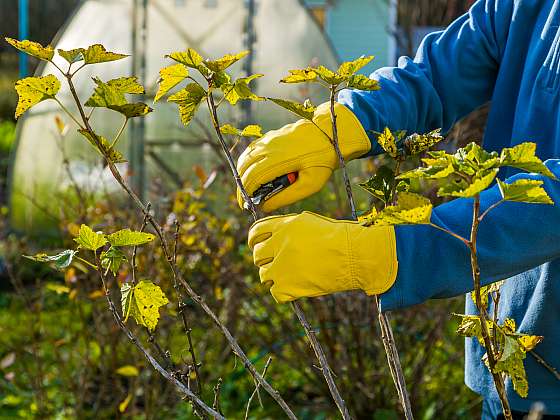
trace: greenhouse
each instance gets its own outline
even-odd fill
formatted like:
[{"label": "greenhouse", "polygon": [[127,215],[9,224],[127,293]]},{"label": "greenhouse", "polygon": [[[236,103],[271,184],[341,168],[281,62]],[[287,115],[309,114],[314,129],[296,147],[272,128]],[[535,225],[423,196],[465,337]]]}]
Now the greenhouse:
[{"label": "greenhouse", "polygon": [[[203,0],[157,0],[143,1],[121,0],[90,0],[82,2],[53,42],[55,48],[69,49],[100,43],[112,51],[130,54],[130,58],[106,65],[88,66],[78,74],[76,84],[80,97],[85,98],[91,94],[93,87],[92,77],[108,80],[117,76],[135,74],[146,87],[147,97],[144,102],[151,103],[157,87],[159,69],[170,63],[163,55],[191,46],[210,58],[244,50],[254,51],[245,64],[233,67],[234,76],[241,76],[245,73],[262,73],[266,75],[254,84],[256,94],[271,97],[282,97],[300,101],[310,97],[315,103],[323,99],[317,96],[319,90],[277,84],[289,69],[320,63],[332,67],[339,61],[338,55],[353,54],[352,48],[342,37],[330,36],[320,25],[327,25],[316,0],[307,5],[295,0],[269,0],[260,2]],[[17,150],[15,155],[11,179],[12,226],[17,230],[30,231],[51,226],[54,219],[45,205],[37,206],[38,202],[59,205],[48,198],[67,187],[67,171],[71,172],[74,180],[87,189],[111,189],[110,178],[100,165],[102,161],[75,131],[70,129],[62,139],[56,129],[55,117],[61,113],[56,103],[48,101],[34,108],[19,124]],[[149,179],[180,186],[191,173],[194,163],[209,166],[215,158],[209,145],[208,127],[209,121],[202,112],[187,130],[178,121],[175,106],[163,101],[151,106],[157,109],[143,121],[130,124],[119,147],[129,157],[128,168],[124,168],[139,191],[149,194]],[[260,102],[255,105],[248,102],[235,114],[221,116],[224,122],[247,123],[257,122],[267,129],[279,126],[293,118],[272,103]],[[120,127],[120,115],[97,109],[92,122],[101,133],[113,133]],[[383,20],[388,16],[388,6],[383,2],[374,2],[372,14]],[[379,26],[381,49],[386,52],[389,42],[383,26]],[[50,63],[37,71],[43,75],[57,72]],[[62,102],[69,102],[69,92],[63,88],[59,94]],[[347,2],[342,2],[335,11],[342,16]],[[71,162],[65,170],[62,165],[66,158]],[[337,52],[331,37],[340,45]],[[382,56],[378,64],[388,61]]]}]

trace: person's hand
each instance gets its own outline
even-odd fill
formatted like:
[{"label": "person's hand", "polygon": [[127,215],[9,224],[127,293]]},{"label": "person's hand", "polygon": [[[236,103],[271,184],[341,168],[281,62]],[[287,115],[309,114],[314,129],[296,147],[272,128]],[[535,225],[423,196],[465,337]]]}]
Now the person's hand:
[{"label": "person's hand", "polygon": [[336,220],[308,212],[299,214],[282,216],[271,216],[255,222],[250,230],[248,240],[249,246],[253,251],[254,263],[258,266],[261,283],[270,285],[270,291],[277,302],[282,303],[292,301],[302,297],[311,297],[325,295],[337,292],[360,289],[369,295],[383,293],[391,287],[395,280],[397,272],[397,265],[394,227],[390,226],[377,226],[365,227],[357,222]]},{"label": "person's hand", "polygon": [[[283,175],[295,172],[299,175],[295,183],[266,200],[262,206],[263,212],[270,212],[276,209],[296,202],[315,193],[321,189],[333,172],[340,165],[334,148],[326,134],[332,138],[332,129],[329,102],[319,106],[314,114],[313,121],[303,120],[266,133],[263,137],[251,143],[238,159],[237,166],[243,185],[250,196],[261,186]],[[340,149],[346,161],[365,155],[372,148],[369,138],[355,115],[344,105],[336,104],[337,126]],[[244,201],[243,197],[238,189],[237,194],[239,204],[243,209]]]}]

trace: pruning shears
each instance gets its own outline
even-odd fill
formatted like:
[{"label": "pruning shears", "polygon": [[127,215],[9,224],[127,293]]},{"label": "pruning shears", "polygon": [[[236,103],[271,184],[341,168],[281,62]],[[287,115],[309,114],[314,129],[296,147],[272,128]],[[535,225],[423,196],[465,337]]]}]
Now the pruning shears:
[{"label": "pruning shears", "polygon": [[[262,185],[254,192],[252,197],[250,198],[253,204],[257,206],[279,192],[291,185],[297,180],[298,176],[298,172],[293,172],[283,175],[267,183]],[[246,202],[244,206],[247,211],[249,208],[249,204]]]}]

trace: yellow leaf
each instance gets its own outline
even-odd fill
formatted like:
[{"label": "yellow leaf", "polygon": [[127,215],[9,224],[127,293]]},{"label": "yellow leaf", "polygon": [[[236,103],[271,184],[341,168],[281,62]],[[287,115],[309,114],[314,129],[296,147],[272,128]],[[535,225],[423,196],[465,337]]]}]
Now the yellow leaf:
[{"label": "yellow leaf", "polygon": [[125,323],[129,316],[133,316],[138,324],[145,326],[150,330],[153,331],[157,325],[160,316],[159,311],[160,307],[166,305],[169,301],[163,292],[160,287],[149,281],[142,281],[133,287],[130,283],[125,283],[121,288],[121,302]]},{"label": "yellow leaf", "polygon": [[152,241],[155,239],[155,235],[146,232],[134,231],[129,230],[131,229],[125,228],[107,236],[108,242],[113,246],[117,247],[128,246],[133,246],[142,245]]},{"label": "yellow leaf", "polygon": [[554,204],[553,200],[549,196],[542,186],[544,182],[541,180],[520,179],[508,184],[498,179],[498,183],[500,191],[504,200],[509,201],[538,204]]},{"label": "yellow leaf", "polygon": [[180,63],[192,68],[198,68],[202,64],[203,60],[202,56],[198,52],[191,48],[189,48],[183,52],[174,52],[168,55],[168,57]]},{"label": "yellow leaf", "polygon": [[130,365],[126,365],[117,369],[116,372],[117,374],[128,377],[134,377],[139,375],[139,369],[134,366]]},{"label": "yellow leaf", "polygon": [[384,131],[378,136],[377,140],[379,144],[390,156],[394,158],[398,156],[398,150],[395,137],[389,128],[385,127]]},{"label": "yellow leaf", "polygon": [[76,49],[66,50],[58,49],[57,51],[59,55],[63,58],[70,64],[83,60],[83,55],[86,49],[82,48],[78,48]]},{"label": "yellow leaf", "polygon": [[103,290],[99,289],[92,292],[88,295],[89,298],[94,300],[100,298],[105,297],[105,293]]},{"label": "yellow leaf", "polygon": [[365,66],[371,62],[374,58],[374,56],[362,56],[355,60],[347,62],[343,62],[339,67],[337,73],[341,76],[346,78],[351,76]]},{"label": "yellow leaf", "polygon": [[337,85],[342,83],[346,78],[321,65],[313,69],[317,74],[320,78],[329,84],[333,85]]},{"label": "yellow leaf", "polygon": [[7,42],[19,50],[39,59],[49,61],[53,58],[54,54],[54,49],[49,45],[46,47],[44,47],[39,43],[27,40],[20,41],[10,38],[4,38]]},{"label": "yellow leaf", "polygon": [[420,195],[408,192],[401,192],[398,196],[398,201],[396,206],[389,206],[379,213],[375,222],[376,225],[411,224],[428,224],[430,221],[432,210],[432,205],[430,200]]},{"label": "yellow leaf", "polygon": [[529,351],[533,349],[542,341],[544,337],[542,336],[522,335],[524,336],[519,337],[518,339],[520,343],[526,351]]},{"label": "yellow leaf", "polygon": [[208,68],[214,72],[218,72],[222,71],[226,69],[239,60],[243,58],[249,54],[249,51],[244,51],[237,54],[231,55],[233,54],[228,54],[216,60],[205,60],[205,64]]},{"label": "yellow leaf", "polygon": [[301,69],[289,70],[289,75],[279,81],[282,83],[294,83],[311,82],[317,79],[317,73],[312,69],[307,69]]},{"label": "yellow leaf", "polygon": [[350,77],[347,83],[347,87],[349,88],[367,91],[371,91],[378,90],[381,88],[378,81],[361,74],[355,74]]},{"label": "yellow leaf", "polygon": [[128,394],[126,398],[119,404],[119,411],[120,413],[124,413],[128,407],[129,404],[132,399],[132,394]]},{"label": "yellow leaf", "polygon": [[104,46],[100,44],[95,44],[88,47],[83,53],[84,63],[87,64],[93,64],[113,61],[122,59],[128,57],[128,55],[111,52],[106,50]]},{"label": "yellow leaf", "polygon": [[60,89],[60,82],[53,74],[40,77],[28,77],[17,81],[15,85],[19,98],[15,114],[16,119],[32,107],[41,102],[48,99],[53,99]]},{"label": "yellow leaf", "polygon": [[178,63],[164,68],[159,71],[160,76],[159,83],[159,87],[158,91],[155,96],[154,102],[156,102],[174,87],[181,82],[187,78],[189,74],[188,69],[182,64]]},{"label": "yellow leaf", "polygon": [[248,137],[261,137],[263,136],[262,132],[262,128],[258,125],[247,125],[241,132],[241,136]]},{"label": "yellow leaf", "polygon": [[78,237],[74,239],[80,246],[81,248],[94,251],[104,246],[107,242],[106,236],[101,232],[94,232],[88,225],[82,224],[79,231]]}]

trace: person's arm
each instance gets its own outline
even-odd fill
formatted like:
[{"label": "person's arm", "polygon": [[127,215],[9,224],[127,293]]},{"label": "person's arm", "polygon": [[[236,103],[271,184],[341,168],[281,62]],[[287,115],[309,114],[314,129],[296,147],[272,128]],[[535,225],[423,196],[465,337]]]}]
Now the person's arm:
[{"label": "person's arm", "polygon": [[[491,99],[512,16],[513,1],[495,0],[479,0],[472,7],[469,12],[456,20],[444,31],[430,34],[423,41],[414,59],[400,57],[397,67],[382,68],[374,72],[370,77],[379,81],[381,89],[377,91],[342,90],[337,101],[352,110],[368,133],[373,145],[377,144],[375,135],[370,130],[380,132],[385,128],[423,133],[440,127],[446,133],[454,122]],[[381,152],[379,145],[372,147],[370,154]]]},{"label": "person's arm", "polygon": [[[544,181],[543,187],[556,204],[552,205],[505,202],[490,211],[480,224],[477,243],[478,254],[482,283],[486,284],[505,279],[560,257],[560,182],[536,174],[516,174],[505,181],[509,183],[521,178],[539,179]],[[441,231],[427,225],[395,226],[398,263],[398,272],[396,282],[381,298],[383,310],[397,309],[420,303],[432,298],[442,298],[460,295],[473,290],[469,250],[461,241]],[[457,199],[434,208],[431,222],[469,239],[472,216],[473,199]],[[481,194],[481,213],[502,198],[497,185]],[[560,179],[560,159],[545,161],[547,167]]]}]

